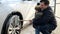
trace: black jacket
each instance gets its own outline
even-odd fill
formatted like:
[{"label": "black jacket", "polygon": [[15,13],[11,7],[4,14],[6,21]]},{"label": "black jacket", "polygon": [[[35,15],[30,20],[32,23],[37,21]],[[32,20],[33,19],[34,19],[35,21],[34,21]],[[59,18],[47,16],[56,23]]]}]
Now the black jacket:
[{"label": "black jacket", "polygon": [[50,29],[53,30],[57,27],[57,25],[56,21],[55,16],[51,8],[52,7],[49,7],[45,9],[41,12],[43,12],[43,16],[40,18],[35,19],[36,17],[33,19],[33,27],[35,28],[39,26],[46,26],[46,25],[48,26],[44,28],[47,28],[49,26]]}]

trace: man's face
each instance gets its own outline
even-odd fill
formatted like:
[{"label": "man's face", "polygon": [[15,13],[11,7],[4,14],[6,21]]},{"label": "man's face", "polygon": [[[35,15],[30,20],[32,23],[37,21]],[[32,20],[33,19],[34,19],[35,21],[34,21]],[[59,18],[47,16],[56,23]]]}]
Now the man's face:
[{"label": "man's face", "polygon": [[43,9],[44,9],[48,6],[43,3],[45,2],[41,2],[40,4],[40,8]]}]

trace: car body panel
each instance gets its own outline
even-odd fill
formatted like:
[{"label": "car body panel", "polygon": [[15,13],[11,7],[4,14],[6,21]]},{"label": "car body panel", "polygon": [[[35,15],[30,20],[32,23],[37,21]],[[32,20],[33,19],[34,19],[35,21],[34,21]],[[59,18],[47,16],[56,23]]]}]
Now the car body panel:
[{"label": "car body panel", "polygon": [[[30,4],[28,6],[28,3],[23,3],[11,4],[7,4],[3,3],[1,4],[0,5],[0,26],[1,24],[0,29],[0,34],[1,34],[2,27],[6,18],[8,15],[9,14],[12,12],[17,11],[21,13],[23,17],[23,20],[31,20],[33,17],[34,11],[35,13],[34,9],[35,3],[34,5]],[[24,21],[23,24],[25,24],[29,21]],[[29,23],[28,22],[28,24],[29,24]]]}]

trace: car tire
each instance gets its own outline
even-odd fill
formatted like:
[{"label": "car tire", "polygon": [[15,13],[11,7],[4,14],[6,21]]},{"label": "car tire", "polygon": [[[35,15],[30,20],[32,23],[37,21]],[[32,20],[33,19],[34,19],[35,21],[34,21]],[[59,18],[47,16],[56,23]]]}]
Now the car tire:
[{"label": "car tire", "polygon": [[[12,18],[12,16],[16,15],[20,17],[18,18],[21,20],[23,20],[23,17],[21,13],[19,12],[13,12],[9,14],[5,20],[2,28],[1,34],[9,34],[7,33],[9,25],[8,21]],[[23,26],[23,21],[20,21],[21,26],[22,29]]]}]

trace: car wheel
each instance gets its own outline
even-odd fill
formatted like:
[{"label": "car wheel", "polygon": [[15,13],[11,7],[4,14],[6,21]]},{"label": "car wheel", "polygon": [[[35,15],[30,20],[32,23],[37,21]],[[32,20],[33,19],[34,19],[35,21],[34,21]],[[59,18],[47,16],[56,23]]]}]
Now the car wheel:
[{"label": "car wheel", "polygon": [[23,25],[23,21],[19,21],[24,19],[23,18],[21,14],[22,13],[16,12],[12,12],[12,13],[8,15],[4,22],[1,34],[20,34],[21,29]]}]

